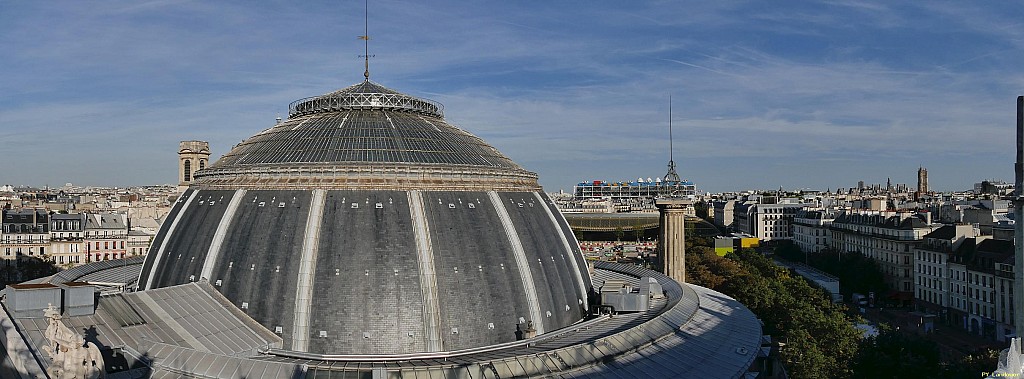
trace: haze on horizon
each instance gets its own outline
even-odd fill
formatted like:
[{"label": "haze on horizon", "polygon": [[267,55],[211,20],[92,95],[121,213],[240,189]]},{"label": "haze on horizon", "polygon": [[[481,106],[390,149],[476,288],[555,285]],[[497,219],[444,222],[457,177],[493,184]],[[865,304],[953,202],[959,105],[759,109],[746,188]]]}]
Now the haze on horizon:
[{"label": "haze on horizon", "polygon": [[[587,4],[537,2],[420,2],[372,1],[369,10],[371,80],[405,93],[442,102],[448,121],[484,139],[524,167],[538,173],[546,191],[568,190],[580,180],[632,180],[665,175],[668,158],[668,97],[672,95],[675,156],[679,174],[705,191],[854,187],[857,182],[915,184],[917,167],[927,167],[933,190],[963,190],[984,179],[1012,180],[1015,102],[1024,81],[1018,62],[1024,58],[1024,26],[1021,8],[1012,3],[839,1],[787,3],[667,1]],[[64,183],[118,186],[175,183],[178,140],[209,140],[215,157],[286,116],[289,102],[342,88],[362,80],[363,2],[305,2],[300,5],[167,0],[144,2],[6,2],[0,5],[0,44],[5,47],[5,62],[0,67],[0,139],[6,151],[0,184],[60,186]]]}]

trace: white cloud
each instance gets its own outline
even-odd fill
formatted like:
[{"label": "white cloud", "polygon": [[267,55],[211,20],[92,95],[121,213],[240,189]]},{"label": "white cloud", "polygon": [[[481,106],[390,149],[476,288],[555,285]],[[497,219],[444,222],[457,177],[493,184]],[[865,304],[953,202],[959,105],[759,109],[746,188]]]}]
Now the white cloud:
[{"label": "white cloud", "polygon": [[[849,185],[866,176],[911,176],[901,165],[924,165],[937,175],[946,167],[971,167],[971,174],[1006,178],[1011,164],[996,165],[1011,150],[1013,100],[1024,81],[1017,69],[1024,27],[994,5],[930,3],[926,6],[861,1],[821,4],[758,4],[745,2],[605,4],[582,7],[559,3],[416,3],[384,1],[370,4],[371,78],[398,90],[444,102],[449,121],[481,136],[529,169],[537,171],[549,189],[566,188],[579,179],[598,176],[611,180],[662,175],[667,158],[667,96],[674,95],[678,159],[687,174],[703,187],[716,190],[796,184],[819,187]],[[6,27],[0,41],[11,52],[0,75],[0,139],[15,143],[20,155],[45,167],[54,151],[106,148],[140,156],[128,162],[86,153],[82,170],[8,170],[0,180],[63,182],[66,175],[103,178],[95,184],[145,184],[176,176],[173,166],[121,179],[115,169],[92,171],[110,164],[159,166],[172,155],[178,139],[210,139],[216,154],[270,125],[290,101],[346,86],[362,79],[362,4],[308,3],[297,5],[156,1],[145,3],[14,3],[0,17]],[[109,140],[128,135],[139,142],[132,146],[110,145]],[[949,189],[966,187],[974,177],[949,178]]]}]

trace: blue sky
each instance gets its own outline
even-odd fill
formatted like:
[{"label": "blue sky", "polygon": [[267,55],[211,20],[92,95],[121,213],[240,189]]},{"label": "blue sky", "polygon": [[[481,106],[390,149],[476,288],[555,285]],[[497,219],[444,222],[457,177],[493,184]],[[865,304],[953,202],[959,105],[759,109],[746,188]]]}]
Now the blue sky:
[{"label": "blue sky", "polygon": [[[676,161],[681,175],[707,191],[852,187],[858,180],[915,184],[917,167],[927,167],[934,190],[962,190],[983,179],[1013,180],[1015,97],[1024,93],[1024,9],[1012,2],[724,1],[581,2],[501,1],[370,1],[371,79],[393,89],[444,103],[447,121],[483,138],[527,169],[537,172],[546,191],[568,190],[579,180],[624,180],[664,175],[668,158],[668,97],[672,95]],[[208,140],[216,156],[287,115],[287,103],[361,82],[364,3],[360,1],[246,2],[216,1],[0,1],[0,44],[4,52],[0,67],[0,143],[4,154],[0,185],[133,185],[174,183],[178,140]]]}]

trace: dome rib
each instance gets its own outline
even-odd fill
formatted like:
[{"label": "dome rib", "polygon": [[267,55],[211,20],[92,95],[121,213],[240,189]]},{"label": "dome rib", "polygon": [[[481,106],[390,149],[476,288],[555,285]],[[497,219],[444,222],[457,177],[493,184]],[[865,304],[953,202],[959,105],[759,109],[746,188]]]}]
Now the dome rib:
[{"label": "dome rib", "polygon": [[[193,182],[174,205],[153,244],[138,280],[143,290],[173,286],[193,281],[209,281],[240,311],[281,337],[281,349],[321,355],[386,355],[453,351],[505,344],[522,338],[525,329],[543,333],[573,325],[586,317],[593,287],[586,264],[566,222],[537,183],[537,176],[516,164],[482,139],[445,121],[437,104],[404,95],[368,81],[335,92],[293,103],[301,112],[241,142],[212,165],[195,173]],[[375,96],[395,103],[362,104]]]}]

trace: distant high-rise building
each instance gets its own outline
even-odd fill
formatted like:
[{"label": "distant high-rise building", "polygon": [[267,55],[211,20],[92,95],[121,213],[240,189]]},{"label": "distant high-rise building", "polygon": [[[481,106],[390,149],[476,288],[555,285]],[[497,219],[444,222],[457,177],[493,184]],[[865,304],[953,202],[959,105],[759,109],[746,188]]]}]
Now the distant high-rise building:
[{"label": "distant high-rise building", "polygon": [[210,152],[208,142],[202,141],[181,141],[178,154],[179,156],[179,186],[186,187],[192,183],[193,179],[193,172],[200,170],[205,169],[208,163]]},{"label": "distant high-rise building", "polygon": [[929,191],[928,184],[928,174],[926,168],[920,167],[917,174],[918,176],[917,188],[917,192],[921,194],[927,193]]}]

